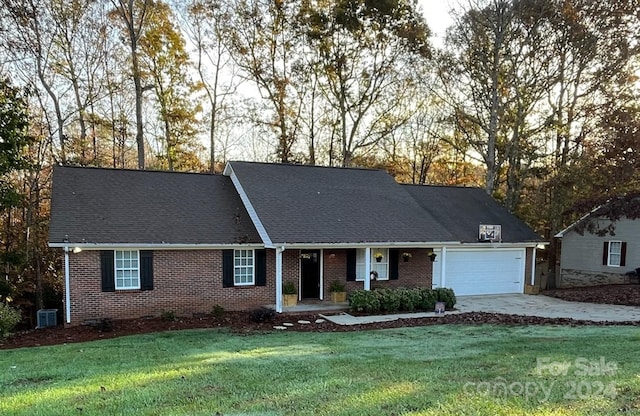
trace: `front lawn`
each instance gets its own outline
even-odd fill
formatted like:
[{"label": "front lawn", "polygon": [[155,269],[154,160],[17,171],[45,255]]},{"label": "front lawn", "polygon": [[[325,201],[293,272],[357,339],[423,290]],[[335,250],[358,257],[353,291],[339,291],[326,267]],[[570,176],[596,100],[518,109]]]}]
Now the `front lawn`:
[{"label": "front lawn", "polygon": [[441,325],[372,331],[333,333],[303,333],[287,332],[241,335],[218,330],[191,330],[142,335],[93,342],[34,348],[0,351],[0,414],[5,415],[294,415],[526,415],[579,415],[632,414],[640,411],[640,360],[637,355],[640,333],[636,327],[596,326],[573,327],[547,326],[530,327]]}]

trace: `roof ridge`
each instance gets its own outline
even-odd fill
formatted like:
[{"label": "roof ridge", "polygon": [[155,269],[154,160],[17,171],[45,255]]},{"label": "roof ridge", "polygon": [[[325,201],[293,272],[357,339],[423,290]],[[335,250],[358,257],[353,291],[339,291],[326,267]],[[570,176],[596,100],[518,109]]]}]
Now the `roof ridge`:
[{"label": "roof ridge", "polygon": [[374,171],[380,171],[384,172],[388,174],[386,170],[382,168],[354,167],[333,166],[317,165],[313,165],[294,163],[276,163],[268,162],[250,161],[235,160],[227,162],[232,164],[237,163],[274,166],[291,167],[318,168],[327,169],[353,170]]},{"label": "roof ridge", "polygon": [[423,187],[439,188],[460,189],[477,189],[482,190],[482,188],[478,186],[457,185],[453,185],[431,184],[420,184],[406,183],[402,183],[398,182],[399,184],[404,186]]},{"label": "roof ridge", "polygon": [[193,172],[177,171],[161,170],[145,169],[123,168],[118,168],[99,166],[86,166],[76,165],[62,164],[58,164],[53,167],[70,168],[74,169],[95,170],[99,170],[115,172],[115,171],[122,172],[154,173],[179,174],[201,175],[216,176],[224,176],[219,173],[203,172]]}]

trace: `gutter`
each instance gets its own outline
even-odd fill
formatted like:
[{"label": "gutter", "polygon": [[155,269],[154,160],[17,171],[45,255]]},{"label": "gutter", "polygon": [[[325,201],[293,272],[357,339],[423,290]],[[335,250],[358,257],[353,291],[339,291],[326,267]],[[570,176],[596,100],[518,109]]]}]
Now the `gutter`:
[{"label": "gutter", "polygon": [[72,246],[84,250],[112,249],[123,248],[148,249],[153,250],[163,249],[167,250],[171,249],[180,250],[208,249],[257,248],[262,248],[263,244],[258,243],[236,244],[181,244],[149,243],[93,243],[51,242],[47,245],[52,248],[63,248]]}]

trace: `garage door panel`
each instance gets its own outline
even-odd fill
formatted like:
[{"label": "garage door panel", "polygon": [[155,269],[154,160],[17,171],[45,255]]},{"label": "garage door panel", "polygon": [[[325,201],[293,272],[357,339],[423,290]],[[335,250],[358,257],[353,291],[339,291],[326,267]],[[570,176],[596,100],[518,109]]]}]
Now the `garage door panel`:
[{"label": "garage door panel", "polygon": [[522,293],[524,276],[523,267],[524,250],[509,250],[455,251],[447,251],[446,258],[446,275],[445,286],[451,288],[459,295],[497,294],[508,293]]}]

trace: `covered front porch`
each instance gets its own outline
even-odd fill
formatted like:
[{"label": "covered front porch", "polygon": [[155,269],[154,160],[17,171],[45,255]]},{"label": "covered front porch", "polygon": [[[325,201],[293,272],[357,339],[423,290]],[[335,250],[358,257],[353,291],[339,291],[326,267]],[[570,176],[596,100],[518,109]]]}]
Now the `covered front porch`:
[{"label": "covered front porch", "polygon": [[[275,248],[275,277],[276,303],[272,306],[278,313],[287,312],[338,311],[348,309],[348,302],[334,303],[329,300],[332,287],[337,283],[343,287],[347,293],[360,289],[369,290],[376,287],[432,287],[432,265],[434,257],[432,245],[418,247],[414,244],[392,245],[371,245],[327,247],[305,246],[289,247],[282,245]],[[285,295],[295,297],[297,306],[288,306],[284,299]]]}]

